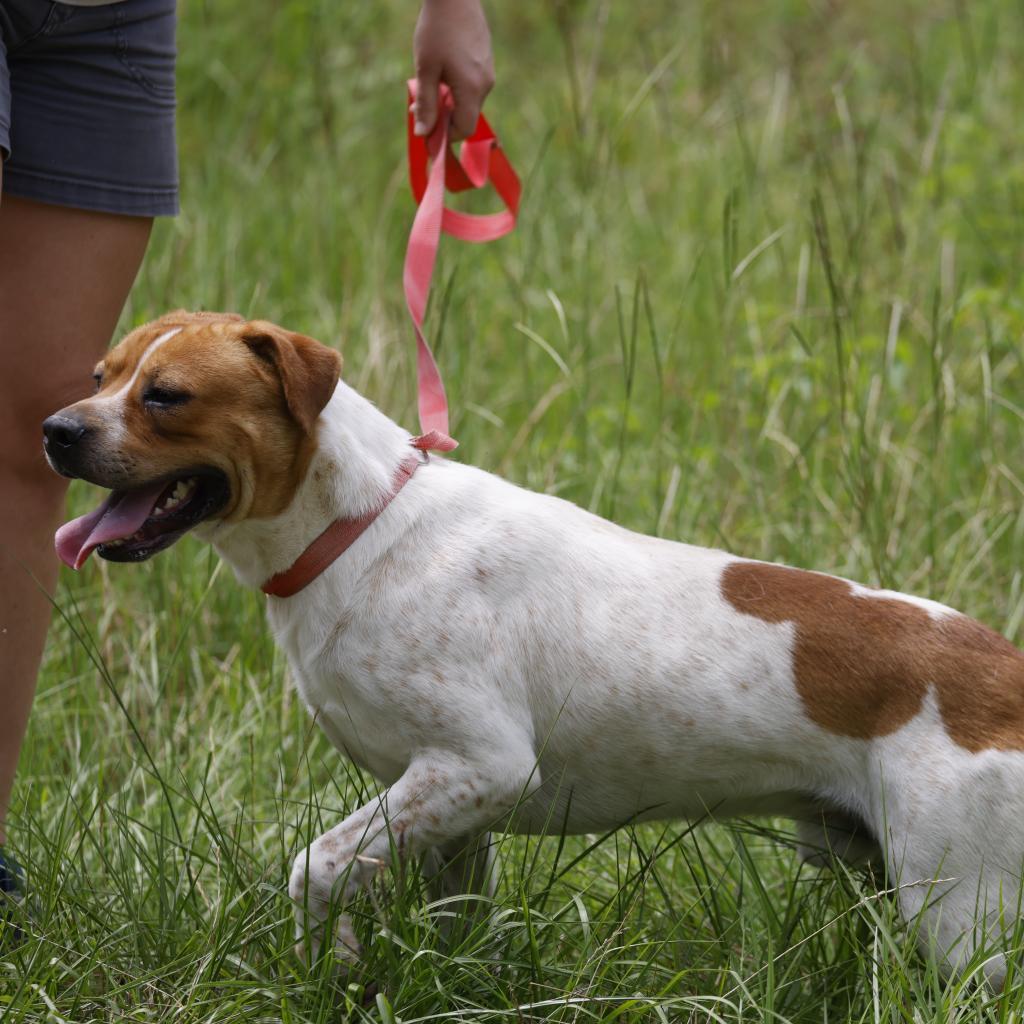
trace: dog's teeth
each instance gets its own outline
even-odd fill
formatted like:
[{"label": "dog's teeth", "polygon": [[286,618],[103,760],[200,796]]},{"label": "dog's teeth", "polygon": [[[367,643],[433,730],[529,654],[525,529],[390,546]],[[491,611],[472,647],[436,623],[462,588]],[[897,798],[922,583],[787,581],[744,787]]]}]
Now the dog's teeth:
[{"label": "dog's teeth", "polygon": [[154,517],[165,515],[181,504],[191,495],[198,485],[198,478],[189,478],[185,480],[178,480],[175,485],[173,491],[168,494],[161,503],[155,506],[152,513]]},{"label": "dog's teeth", "polygon": [[154,508],[154,515],[164,515],[182,503],[193,491],[197,485],[197,478],[190,478],[177,481],[173,490],[161,503]]}]

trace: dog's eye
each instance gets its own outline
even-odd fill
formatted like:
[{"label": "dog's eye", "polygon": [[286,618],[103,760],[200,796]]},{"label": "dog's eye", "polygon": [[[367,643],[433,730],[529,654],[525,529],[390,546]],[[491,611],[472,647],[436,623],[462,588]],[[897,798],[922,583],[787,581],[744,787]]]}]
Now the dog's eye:
[{"label": "dog's eye", "polygon": [[152,385],[147,388],[142,397],[143,403],[147,406],[159,409],[164,409],[181,405],[189,401],[192,396],[186,392],[173,390],[168,388]]}]

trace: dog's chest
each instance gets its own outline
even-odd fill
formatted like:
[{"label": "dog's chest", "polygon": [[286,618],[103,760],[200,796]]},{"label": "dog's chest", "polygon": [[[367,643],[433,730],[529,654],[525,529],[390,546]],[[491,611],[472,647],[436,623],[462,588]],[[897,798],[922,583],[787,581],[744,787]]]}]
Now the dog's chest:
[{"label": "dog's chest", "polygon": [[337,624],[332,620],[323,623],[314,615],[272,616],[270,620],[278,643],[287,656],[294,685],[314,720],[335,747],[362,768],[388,784],[399,778],[409,765],[414,752],[424,746],[426,725],[421,714],[401,714],[405,694],[401,679],[377,666],[373,644],[323,642]]},{"label": "dog's chest", "polygon": [[422,745],[422,737],[403,720],[398,720],[383,709],[380,698],[364,674],[336,671],[329,677],[296,665],[295,659],[291,659],[293,677],[297,689],[315,722],[323,731],[334,747],[347,756],[361,768],[388,784],[397,780],[408,767],[414,750]]}]

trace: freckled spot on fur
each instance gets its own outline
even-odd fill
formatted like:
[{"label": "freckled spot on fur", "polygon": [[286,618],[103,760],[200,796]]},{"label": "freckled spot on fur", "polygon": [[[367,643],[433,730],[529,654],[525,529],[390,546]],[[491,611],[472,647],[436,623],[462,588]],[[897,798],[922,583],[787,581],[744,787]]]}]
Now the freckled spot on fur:
[{"label": "freckled spot on fur", "polygon": [[431,674],[434,682],[440,685],[443,685],[445,681],[443,675],[438,671],[434,670]]},{"label": "freckled spot on fur", "polygon": [[480,582],[483,582],[487,580],[489,576],[489,572],[482,566],[477,566],[474,572],[475,579]]},{"label": "freckled spot on fur", "polygon": [[745,681],[744,681],[739,684],[741,691],[750,691],[750,683]]},{"label": "freckled spot on fur", "polygon": [[984,750],[1024,750],[1024,655],[998,633],[954,611],[934,618],[927,609],[901,597],[855,591],[848,581],[832,576],[763,563],[737,561],[725,567],[720,584],[722,596],[735,610],[769,623],[794,624],[793,671],[796,689],[810,719],[831,733],[868,740],[893,733],[919,714],[929,688],[934,688],[945,730],[955,743],[974,754]]},{"label": "freckled spot on fur", "polygon": [[324,646],[326,650],[331,647],[349,630],[352,625],[354,616],[351,611],[347,611],[338,615],[336,624],[332,630]]},{"label": "freckled spot on fur", "polygon": [[363,666],[366,671],[371,674],[376,672],[378,666],[377,659],[372,656],[368,656],[363,661]]}]

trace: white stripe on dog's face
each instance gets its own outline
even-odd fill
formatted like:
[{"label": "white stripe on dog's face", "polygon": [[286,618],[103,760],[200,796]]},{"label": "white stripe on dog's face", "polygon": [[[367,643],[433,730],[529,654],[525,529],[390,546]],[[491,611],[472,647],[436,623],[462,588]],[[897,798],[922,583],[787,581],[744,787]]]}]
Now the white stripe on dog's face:
[{"label": "white stripe on dog's face", "polygon": [[171,329],[158,336],[144,351],[135,369],[127,383],[113,395],[108,397],[115,398],[128,394],[134,385],[151,355],[169,340],[182,331],[182,325]]},{"label": "white stripe on dog's face", "polygon": [[109,395],[95,397],[94,402],[108,402],[116,400],[123,400],[130,392],[143,370],[146,363],[153,354],[168,341],[182,331],[183,327],[177,326],[161,334],[150,343],[142,354],[128,381],[115,392]]},{"label": "white stripe on dog's face", "polygon": [[126,433],[125,416],[128,398],[148,359],[167,342],[181,331],[184,327],[178,326],[162,333],[147,346],[127,382],[114,393],[104,396],[98,396],[92,400],[95,405],[109,405],[107,429],[111,440],[114,444],[122,442]]}]

